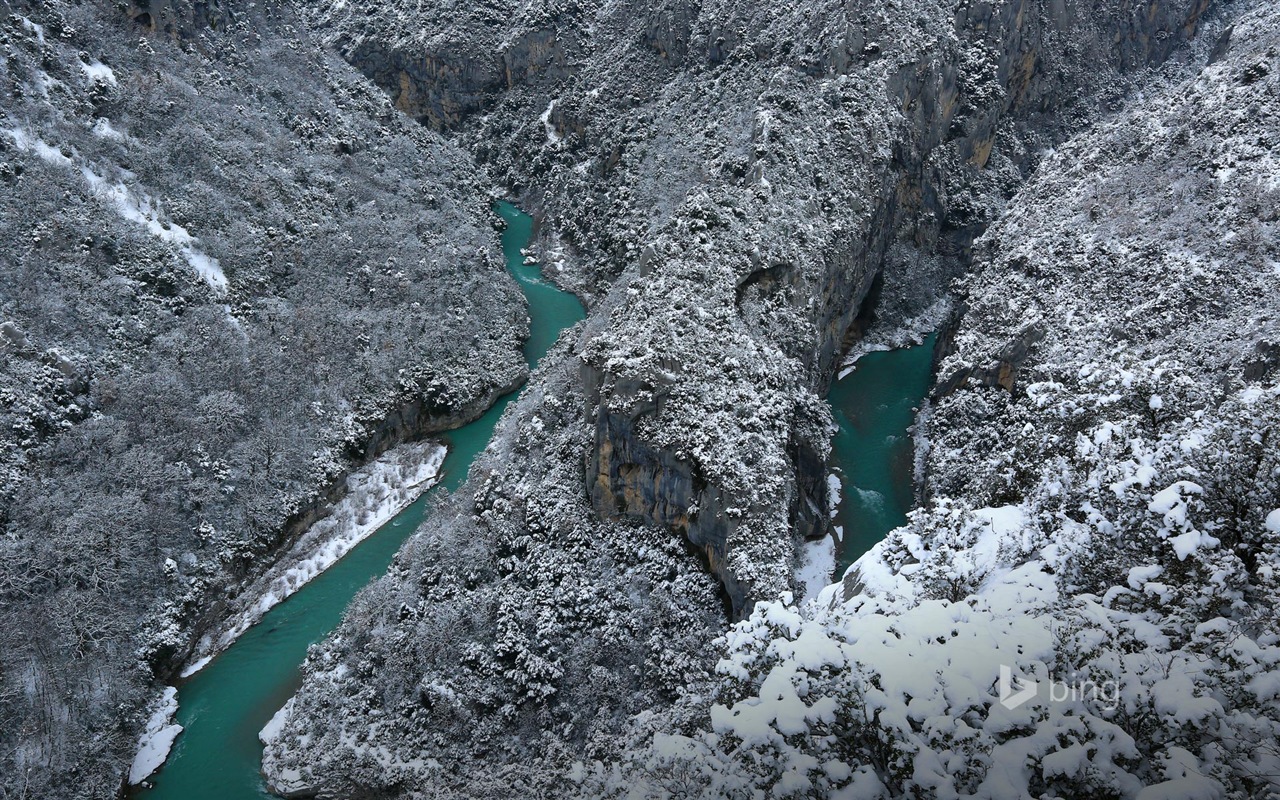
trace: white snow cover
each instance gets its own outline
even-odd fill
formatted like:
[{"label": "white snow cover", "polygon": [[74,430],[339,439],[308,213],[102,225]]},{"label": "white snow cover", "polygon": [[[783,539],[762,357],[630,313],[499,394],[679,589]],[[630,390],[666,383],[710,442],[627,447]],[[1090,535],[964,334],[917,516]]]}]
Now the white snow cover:
[{"label": "white snow cover", "polygon": [[133,194],[122,182],[112,183],[86,166],[81,166],[81,174],[94,192],[108,201],[122,217],[145,227],[151,235],[175,246],[194,270],[217,292],[224,294],[229,283],[217,260],[195,247],[197,240],[182,226],[164,219],[155,207],[154,202],[149,196]]},{"label": "white snow cover", "polygon": [[836,550],[834,538],[825,535],[822,539],[810,542],[804,542],[799,549],[799,556],[796,571],[796,581],[803,589],[802,601],[806,601],[817,597],[820,592],[830,584],[836,565]]},{"label": "white snow cover", "polygon": [[119,85],[114,72],[111,68],[100,61],[95,61],[88,63],[81,63],[81,67],[90,82],[102,82],[114,86]]},{"label": "white snow cover", "polygon": [[556,100],[551,100],[546,108],[539,118],[543,125],[545,130],[548,142],[553,144],[559,142],[562,138],[553,125],[550,118],[556,104]]},{"label": "white snow cover", "polygon": [[[146,195],[137,195],[122,183],[110,181],[85,164],[80,164],[78,170],[92,192],[107,201],[121,217],[144,226],[150,234],[175,246],[192,268],[219,294],[226,293],[228,281],[217,260],[196,247],[197,239],[182,226],[165,219],[159,212],[153,199]],[[34,153],[47,163],[75,169],[76,161],[37,137],[29,136],[24,130],[14,128],[5,131],[14,141],[18,149]]]},{"label": "white snow cover", "polygon": [[116,141],[124,141],[129,137],[124,133],[113,126],[109,119],[104,118],[100,118],[96,120],[91,129],[94,135],[100,138]]},{"label": "white snow cover", "polygon": [[1180,560],[1184,560],[1200,547],[1217,547],[1219,540],[1195,528],[1188,518],[1189,497],[1203,494],[1203,487],[1188,481],[1179,481],[1156,493],[1147,507],[1153,513],[1164,516],[1164,531]]},{"label": "white snow cover", "polygon": [[[625,778],[699,787],[705,796],[936,798],[1122,797],[1137,800],[1280,796],[1280,638],[1275,623],[1280,587],[1274,566],[1280,529],[1275,432],[1280,424],[1280,385],[1271,371],[1255,382],[1240,369],[1261,341],[1275,342],[1274,213],[1249,249],[1223,243],[1260,215],[1250,209],[1252,187],[1272,180],[1276,70],[1252,84],[1239,79],[1245,68],[1274,63],[1275,10],[1236,23],[1229,57],[1131,115],[1046,157],[1040,173],[986,237],[998,260],[965,281],[968,312],[940,374],[992,363],[1007,347],[1012,327],[1036,319],[1044,333],[1020,368],[1017,397],[974,385],[937,400],[928,424],[930,502],[855,564],[842,585],[824,590],[819,603],[762,602],[726,635],[708,728],[689,737],[657,732]],[[1149,203],[1115,214],[1090,212],[1096,197],[1130,199],[1139,182],[1158,187]],[[1163,188],[1199,170],[1209,200],[1166,203]],[[1039,686],[1032,698],[1010,702],[1000,669]],[[1234,137],[1203,152],[1201,131],[1224,128]],[[1185,300],[1202,291],[1221,306],[1198,306]],[[1115,157],[1121,147],[1153,153],[1149,158]],[[1231,163],[1237,171],[1229,180],[1210,176]],[[1075,215],[1053,226],[1044,223],[1064,209]]]},{"label": "white snow cover", "polygon": [[[290,698],[259,733],[259,739],[267,747],[263,757],[264,771],[271,776],[271,787],[274,792],[289,795],[295,793],[302,794],[313,788],[308,772],[296,767],[279,764],[276,759],[276,749],[270,746],[277,740],[288,724],[296,704],[296,698]],[[420,771],[428,767],[439,767],[434,759],[415,754],[408,758],[402,758],[390,749],[349,733],[344,733],[340,738],[340,746],[346,751],[357,753],[361,760],[378,765],[379,770],[386,774]],[[331,676],[337,680],[345,674],[345,669],[340,668]],[[302,736],[304,746],[311,738],[310,733]]]},{"label": "white snow cover", "polygon": [[273,716],[259,733],[259,740],[264,744],[268,744],[276,738],[282,728],[294,702],[291,697]]},{"label": "white snow cover", "polygon": [[[1020,505],[977,509],[965,515],[960,525],[960,532],[950,552],[952,559],[945,577],[949,580],[977,586],[995,584],[1008,568],[1000,568],[1000,550],[1014,542],[1026,543],[1022,531],[1027,516]],[[904,564],[895,572],[886,562],[886,554],[893,541],[888,538],[876,544],[847,570],[845,579],[860,584],[867,593],[911,601],[917,595],[912,577],[920,567],[919,563]],[[905,547],[918,562],[928,560],[929,552],[919,536],[905,527],[893,532],[899,547]]]},{"label": "white snow cover", "polygon": [[165,687],[140,739],[137,753],[130,768],[128,780],[130,785],[139,784],[163,764],[176,738],[183,729],[181,725],[171,722],[178,709],[177,691],[176,687]]},{"label": "white snow cover", "polygon": [[14,140],[17,149],[34,153],[47,163],[63,166],[71,166],[71,159],[64,155],[61,151],[38,138],[34,138],[26,134],[22,129],[8,129],[6,133]]},{"label": "white snow cover", "polygon": [[[1041,696],[1014,710],[990,702],[1001,664],[1012,665],[1023,674],[1043,681],[1052,662],[1054,632],[1038,614],[1058,600],[1053,581],[1037,559],[1004,573],[980,597],[963,604],[930,599],[915,605],[867,595],[825,609],[812,604],[802,610],[787,603],[760,603],[750,619],[736,626],[725,636],[727,653],[716,669],[728,679],[750,685],[759,675],[764,678],[742,701],[711,706],[712,736],[702,739],[659,733],[653,740],[653,754],[662,760],[683,761],[713,776],[712,788],[727,795],[752,789],[715,749],[716,742],[729,740],[780,761],[780,777],[773,796],[820,795],[843,783],[842,792],[826,795],[855,798],[884,797],[884,789],[871,769],[835,759],[820,762],[788,742],[823,736],[838,719],[838,693],[818,688],[831,683],[860,687],[859,706],[878,719],[874,727],[901,731],[920,730],[924,740],[942,735],[962,710],[970,715],[969,722],[993,731],[1018,731],[1052,711],[1050,700]],[[953,769],[945,752],[915,768],[918,781],[945,796]],[[999,764],[1019,765],[1021,757],[1011,753],[997,760],[984,788],[989,796],[1012,796]],[[991,530],[1022,516],[1013,509],[992,509],[983,525]],[[1064,728],[1081,708],[1064,705],[1058,715]],[[1127,755],[1125,742],[1116,741],[1116,750]]]},{"label": "white snow cover", "polygon": [[[278,768],[272,774],[272,787],[276,792],[288,794],[307,788],[300,770],[289,768]],[[290,714],[294,705],[294,698],[290,698],[273,716],[259,733],[259,740],[265,745],[269,745],[276,739],[288,720]]]},{"label": "white snow cover", "polygon": [[[823,591],[831,585],[838,559],[838,549],[843,533],[841,526],[834,526],[834,535],[815,541],[803,542],[799,545],[795,572],[796,582],[802,591],[800,602],[808,602],[818,599]],[[828,518],[836,519],[843,489],[840,475],[836,472],[830,472],[827,477],[828,493]]]},{"label": "white snow cover", "polygon": [[34,34],[41,45],[45,44],[45,35],[43,26],[34,22],[25,16],[18,15],[25,29]]},{"label": "white snow cover", "polygon": [[182,672],[182,678],[195,674],[272,609],[338,561],[356,546],[412,503],[437,482],[447,448],[440,443],[429,441],[399,446],[347,477],[348,494],[324,518],[312,525],[287,554],[250,589],[240,595],[245,598],[257,598],[232,618],[217,639],[209,637],[200,643],[196,659]]}]

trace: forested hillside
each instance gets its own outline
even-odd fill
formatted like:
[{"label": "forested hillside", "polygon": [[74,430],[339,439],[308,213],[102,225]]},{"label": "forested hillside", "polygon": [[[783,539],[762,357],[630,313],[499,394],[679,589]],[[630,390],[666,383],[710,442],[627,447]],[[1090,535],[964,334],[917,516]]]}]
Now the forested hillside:
[{"label": "forested hillside", "polygon": [[[1183,333],[1216,343],[1267,317],[1274,258],[1248,268],[1224,257],[1216,279],[1181,261],[1171,275],[1146,264],[1175,232],[1210,253],[1221,246],[1213,231],[1266,223],[1262,188],[1230,187],[1221,208],[1204,176],[1193,189],[1176,175],[1199,159],[1226,169],[1238,146],[1221,128],[1234,119],[1250,152],[1274,152],[1265,21],[1236,47],[1218,36],[1240,9],[1226,8],[1193,48],[1207,3],[1154,3],[1143,8],[1015,2],[992,4],[746,6],[734,3],[395,5],[375,13],[343,3],[313,5],[313,15],[342,52],[427,125],[450,131],[544,214],[544,253],[561,281],[596,300],[591,319],[505,420],[493,464],[404,550],[390,575],[358,600],[340,631],[309,660],[307,682],[269,736],[266,772],[278,789],[392,796],[504,796],[513,784],[542,797],[574,791],[665,796],[927,796],[984,795],[1124,796],[1194,771],[1243,796],[1265,784],[1266,757],[1235,772],[1226,750],[1189,761],[1148,725],[1162,713],[1192,732],[1204,695],[1172,684],[1133,703],[1131,733],[1110,717],[1062,723],[1059,709],[1001,718],[983,735],[1002,656],[1027,673],[1110,657],[1096,631],[1046,630],[1066,604],[1138,575],[1155,582],[1164,561],[1131,562],[1111,543],[1096,558],[1045,533],[1035,548],[1022,520],[1041,492],[1081,525],[1116,492],[1079,465],[1080,489],[1039,476],[1077,441],[1050,420],[1045,382],[1074,380],[1092,351],[1137,377],[1133,362],[1087,337],[1142,334],[1145,360],[1173,358]],[[948,293],[949,278],[973,267],[946,331],[937,400],[925,427],[928,509],[860,566],[842,595],[802,613],[775,604],[792,586],[795,539],[825,533],[829,421],[822,398],[855,319],[876,316],[883,327],[918,325]],[[1174,515],[1145,535],[1181,539],[1153,557],[1175,560],[1193,538],[1176,512],[1192,467],[1168,466],[1169,482],[1124,501],[1144,510],[1136,519],[1107,517],[1114,531]],[[683,568],[663,547],[634,548],[665,529],[718,577],[731,627],[693,608]],[[1230,503],[1197,536],[1229,524],[1260,538],[1269,499]],[[1260,687],[1235,754],[1266,740],[1273,698]],[[1253,304],[1187,300],[1181,281],[1233,286]],[[981,613],[1009,639],[973,664],[929,649],[987,647]],[[1225,611],[1170,594],[1183,634]],[[1139,128],[1155,114],[1205,126],[1165,140]],[[1152,391],[1138,420],[1172,421],[1173,390]],[[1259,453],[1273,453],[1264,412],[1247,425],[1223,422],[1220,435],[1256,428]],[[1068,240],[1089,236],[1087,224],[1105,227],[1113,261]],[[862,608],[884,658],[859,666]],[[637,619],[664,632],[642,653],[623,635]],[[904,650],[891,647],[917,605],[928,618]],[[1173,659],[1185,641],[1163,638],[1143,657]],[[1234,85],[1251,117],[1211,102]],[[1271,334],[1248,332],[1221,367]],[[1092,202],[1075,207],[1067,167]],[[1136,660],[1114,667],[1145,687]],[[905,585],[887,601],[874,577]],[[1085,762],[1091,753],[1111,759],[1096,777]],[[1202,96],[1188,89],[1212,56]],[[1139,230],[1158,214],[1172,215],[1160,232]],[[598,586],[639,588],[603,601]],[[1265,653],[1242,676],[1272,669]],[[948,669],[966,694],[946,695]],[[988,572],[993,585],[1015,587],[980,596]],[[1044,547],[1066,564],[1033,558]]]},{"label": "forested hillside", "polygon": [[[1207,4],[1198,0],[1154,3],[1143,15],[1070,3],[912,3],[908,10],[830,2],[762,7],[752,3],[587,2],[511,3],[495,0],[479,4],[391,3],[374,13],[352,3],[311,3],[309,16],[341,52],[392,94],[398,108],[452,134],[544,217],[544,255],[559,282],[598,302],[584,352],[596,440],[587,466],[593,506],[601,516],[636,518],[683,530],[724,584],[735,616],[756,596],[774,596],[789,584],[791,532],[814,536],[824,529],[826,418],[820,399],[860,310],[911,318],[925,313],[969,262],[971,240],[994,219],[1049,145],[1119,103],[1127,91],[1193,35]],[[710,513],[682,519],[691,504]]]},{"label": "forested hillside", "polygon": [[[750,0],[452,0],[86,3],[0,0],[0,799],[117,797],[150,700],[249,601],[253,582],[342,493],[346,474],[394,444],[462,424],[524,379],[525,307],[499,260],[489,203],[503,193],[533,215],[543,276],[584,299],[588,314],[543,357],[454,494],[441,498],[383,576],[354,598],[340,627],[308,653],[301,688],[262,733],[270,788],[294,797],[769,797],[1197,800],[1280,796],[1280,298],[1280,10],[1262,1],[846,0],[764,4]],[[917,511],[816,599],[798,603],[797,552],[832,529],[831,380],[869,329],[878,342],[938,333],[934,385],[915,425]]]},{"label": "forested hillside", "polygon": [[388,446],[475,416],[501,391],[522,379],[523,302],[500,264],[488,206],[489,186],[465,155],[394,110],[379,90],[315,42],[290,5],[0,3],[0,532],[0,797],[115,797],[157,680],[176,669],[202,631],[221,622],[240,584],[265,570],[279,549],[342,490],[342,475]]},{"label": "forested hillside", "polygon": [[[1280,14],[1261,3],[1197,50],[1195,66],[1153,83],[1121,113],[1055,150],[979,244],[975,271],[959,285],[965,312],[955,323],[953,353],[940,364],[938,394],[922,430],[927,456],[926,504],[814,604],[763,603],[722,641],[716,697],[705,704],[699,735],[644,737],[625,784],[601,775],[587,794],[746,796],[763,789],[777,796],[922,797],[1271,797],[1280,789],[1280,660],[1276,566],[1280,557],[1280,361],[1277,357],[1280,202]],[[1035,697],[1009,708],[997,678],[1002,665],[1041,688]]]}]

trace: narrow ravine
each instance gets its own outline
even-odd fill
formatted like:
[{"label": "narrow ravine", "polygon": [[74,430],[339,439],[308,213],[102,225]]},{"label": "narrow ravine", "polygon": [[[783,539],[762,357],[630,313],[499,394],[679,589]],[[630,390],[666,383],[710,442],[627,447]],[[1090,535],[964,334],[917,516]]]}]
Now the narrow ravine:
[{"label": "narrow ravine", "polygon": [[828,397],[839,429],[833,441],[832,463],[841,479],[841,498],[834,521],[840,535],[835,578],[896,527],[903,525],[914,501],[914,448],[910,429],[931,385],[931,372],[936,336],[931,334],[923,343],[912,347],[868,353],[859,358],[853,371],[834,383]]},{"label": "narrow ravine", "polygon": [[[519,393],[504,396],[477,421],[437,437],[449,447],[438,484],[325,572],[276,607],[201,671],[179,685],[177,722],[185,727],[162,770],[151,778],[153,788],[136,791],[133,796],[150,800],[245,800],[271,797],[260,775],[262,748],[257,734],[300,685],[299,668],[309,647],[335,628],[353,595],[385,571],[402,543],[421,523],[439,486],[452,491],[462,483],[475,456],[485,448],[502,413]],[[523,350],[531,370],[554,343],[562,330],[586,316],[578,299],[543,279],[538,265],[525,265],[522,250],[532,235],[532,219],[505,201],[496,210],[508,224],[501,238],[506,265],[523,289],[529,304],[531,334]]]}]

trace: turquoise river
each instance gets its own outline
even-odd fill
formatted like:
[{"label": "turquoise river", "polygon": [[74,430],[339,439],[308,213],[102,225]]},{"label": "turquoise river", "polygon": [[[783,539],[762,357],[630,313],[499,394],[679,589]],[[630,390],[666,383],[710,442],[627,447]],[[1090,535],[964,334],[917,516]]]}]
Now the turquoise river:
[{"label": "turquoise river", "polygon": [[[340,621],[347,603],[362,587],[385,572],[398,548],[423,520],[432,494],[442,488],[452,491],[462,483],[475,456],[485,448],[503,411],[518,395],[511,392],[473,423],[438,436],[449,447],[438,484],[326,571],[275,608],[202,670],[179,684],[179,709],[176,721],[185,727],[162,770],[151,778],[154,788],[139,790],[132,796],[149,800],[257,800],[270,797],[260,775],[262,749],[257,734],[300,685],[300,666],[310,645],[323,639]],[[571,294],[559,290],[543,279],[538,265],[526,265],[521,250],[530,240],[533,220],[509,203],[499,203],[496,210],[507,223],[501,240],[507,267],[528,299],[531,332],[523,351],[531,369],[555,342],[561,331],[585,317],[581,303]]]},{"label": "turquoise river", "polygon": [[[511,392],[473,423],[438,436],[449,448],[438,484],[326,571],[275,608],[203,669],[179,684],[177,722],[184,727],[164,767],[150,779],[153,787],[135,790],[130,796],[147,800],[260,800],[270,798],[260,774],[262,749],[257,734],[299,686],[306,650],[336,627],[350,599],[369,582],[384,573],[401,544],[420,525],[429,508],[431,495],[442,487],[451,492],[462,483],[475,456],[485,448],[502,413],[518,394]],[[844,486],[836,523],[844,529],[837,574],[893,528],[903,523],[912,503],[912,442],[907,431],[929,386],[933,344],[932,336],[922,346],[864,355],[852,373],[833,385],[829,398],[839,426],[832,459]],[[522,251],[532,234],[532,219],[508,203],[499,203],[496,210],[507,223],[501,240],[507,267],[523,289],[529,304],[531,332],[523,351],[532,369],[565,329],[585,316],[579,300],[544,280],[537,265],[525,265]]]},{"label": "turquoise river", "polygon": [[839,429],[833,442],[832,462],[841,480],[841,499],[834,524],[843,530],[837,557],[836,577],[893,529],[905,524],[907,512],[914,507],[914,444],[910,429],[931,385],[936,335],[930,335],[922,344],[905,348],[867,353],[857,360],[855,370],[834,383],[828,397]]}]

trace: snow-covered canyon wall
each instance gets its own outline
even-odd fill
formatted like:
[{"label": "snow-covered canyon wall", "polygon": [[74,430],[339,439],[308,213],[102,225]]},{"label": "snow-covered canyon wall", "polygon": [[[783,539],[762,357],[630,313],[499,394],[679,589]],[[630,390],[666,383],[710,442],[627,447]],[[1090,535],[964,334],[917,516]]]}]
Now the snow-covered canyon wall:
[{"label": "snow-covered canyon wall", "polygon": [[81,3],[0,1],[0,431],[0,778],[0,797],[116,797],[158,682],[176,673],[203,632],[214,628],[280,554],[344,493],[347,473],[399,442],[472,419],[525,374],[518,344],[526,329],[523,301],[501,266],[489,208],[489,184],[466,154],[400,115],[377,88],[314,40],[290,4]]},{"label": "snow-covered canyon wall", "polygon": [[925,426],[928,502],[814,604],[762,603],[723,639],[715,697],[704,701],[699,733],[653,723],[638,728],[631,765],[587,777],[580,793],[592,796],[709,796],[988,797],[1255,798],[1280,791],[1280,659],[1276,573],[1280,528],[1280,365],[1274,357],[1280,314],[1275,288],[1280,266],[1280,11],[1262,3],[1243,9],[1196,48],[1194,60],[1149,83],[1123,110],[1054,150],[978,245],[975,269],[959,286],[968,311],[956,326],[954,350],[940,365],[947,391],[936,399]]},{"label": "snow-covered canyon wall", "polygon": [[[313,17],[341,52],[394,96],[397,106],[435,128],[456,130],[461,141],[541,210],[549,248],[563,260],[562,283],[598,301],[608,326],[595,329],[585,377],[595,409],[596,442],[586,478],[598,514],[633,517],[683,530],[723,580],[730,605],[739,614],[755,596],[773,596],[787,584],[787,530],[823,534],[825,494],[823,422],[800,396],[822,394],[863,300],[880,280],[886,313],[909,316],[922,310],[969,260],[969,247],[1036,163],[1039,152],[1123,97],[1131,76],[1161,62],[1195,34],[1206,0],[1149,3],[1140,13],[1071,3],[917,4],[903,11],[829,3],[763,9],[751,4],[627,3],[437,6],[391,4],[373,15],[348,4],[315,4]],[[725,398],[752,398],[756,410],[724,413]],[[750,445],[749,419],[761,440]],[[753,464],[742,455],[765,448]]]},{"label": "snow-covered canyon wall", "polygon": [[[828,4],[758,8],[758,4],[506,6],[393,6],[374,16],[348,5],[317,4],[313,11],[339,48],[432,125],[447,129],[540,212],[544,254],[556,279],[591,300],[591,316],[555,353],[499,430],[494,460],[402,554],[395,570],[357,603],[346,623],[307,667],[308,680],[268,746],[268,772],[296,790],[400,794],[415,786],[462,796],[499,796],[514,783],[551,796],[578,761],[612,764],[632,733],[642,739],[705,719],[705,700],[717,690],[715,639],[725,623],[692,589],[700,573],[679,548],[691,545],[718,580],[730,618],[751,614],[754,600],[778,598],[793,585],[794,534],[822,532],[828,426],[822,398],[851,324],[870,295],[881,318],[906,319],[931,306],[971,261],[973,240],[1001,215],[1048,148],[1123,107],[1169,57],[1185,66],[1205,5],[1192,1],[1100,10],[1071,3],[911,4],[910,10]],[[490,69],[520,55],[527,33],[546,30],[543,60]],[[627,637],[642,620],[645,646]],[[406,66],[419,57],[431,67],[420,74]]]}]

